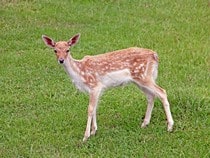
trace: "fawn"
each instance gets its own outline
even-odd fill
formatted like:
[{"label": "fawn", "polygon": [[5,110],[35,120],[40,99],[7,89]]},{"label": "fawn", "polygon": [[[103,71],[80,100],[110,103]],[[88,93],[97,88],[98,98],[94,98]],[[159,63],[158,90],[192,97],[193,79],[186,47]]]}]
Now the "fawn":
[{"label": "fawn", "polygon": [[163,105],[164,109],[167,119],[167,130],[172,131],[174,122],[171,114],[170,107],[167,97],[166,91],[157,85],[155,81],[157,77],[158,65],[158,58],[157,53],[151,50],[142,48],[134,47],[115,51],[93,56],[86,56],[80,60],[75,60],[72,56],[69,49],[77,43],[80,37],[80,34],[77,34],[68,41],[62,41],[56,42],[50,38],[44,35],[41,37],[46,45],[54,50],[56,56],[59,63],[63,65],[65,70],[79,90],[87,92],[89,95],[89,100],[88,113],[87,124],[84,136],[83,141],[86,141],[90,136],[95,134],[97,130],[96,111],[98,103],[99,98],[103,91],[108,88],[122,85],[131,82],[135,83],[144,93],[146,95],[148,103],[145,117],[141,127],[146,127],[150,122],[155,97],[159,98]]}]

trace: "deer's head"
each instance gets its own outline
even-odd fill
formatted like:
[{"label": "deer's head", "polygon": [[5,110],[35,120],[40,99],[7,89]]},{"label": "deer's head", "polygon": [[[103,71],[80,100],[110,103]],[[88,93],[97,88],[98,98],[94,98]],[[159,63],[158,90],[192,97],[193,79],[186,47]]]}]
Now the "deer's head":
[{"label": "deer's head", "polygon": [[65,61],[67,57],[69,52],[71,51],[69,50],[71,46],[75,45],[79,40],[80,36],[80,34],[78,34],[74,36],[68,41],[62,41],[56,42],[50,38],[44,35],[42,35],[42,38],[45,44],[49,47],[53,49],[54,49],[54,51],[56,55],[57,59],[60,64],[63,64]]}]

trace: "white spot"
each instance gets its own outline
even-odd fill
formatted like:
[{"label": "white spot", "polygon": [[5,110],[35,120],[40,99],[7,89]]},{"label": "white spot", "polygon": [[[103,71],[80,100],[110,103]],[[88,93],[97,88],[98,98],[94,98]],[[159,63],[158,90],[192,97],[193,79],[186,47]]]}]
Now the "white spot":
[{"label": "white spot", "polygon": [[144,64],[140,64],[139,66],[140,68],[144,66]]},{"label": "white spot", "polygon": [[84,71],[81,71],[81,75],[83,76],[85,74]]}]

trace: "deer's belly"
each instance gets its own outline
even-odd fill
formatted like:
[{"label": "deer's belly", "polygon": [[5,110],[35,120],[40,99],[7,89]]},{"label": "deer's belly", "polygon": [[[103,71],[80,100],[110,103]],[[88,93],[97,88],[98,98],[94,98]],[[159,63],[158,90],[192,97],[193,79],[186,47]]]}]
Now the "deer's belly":
[{"label": "deer's belly", "polygon": [[101,82],[106,88],[111,87],[119,86],[127,83],[131,81],[132,80],[130,72],[128,69],[123,69],[125,70],[121,70],[110,72],[105,75],[101,77],[100,76]]}]

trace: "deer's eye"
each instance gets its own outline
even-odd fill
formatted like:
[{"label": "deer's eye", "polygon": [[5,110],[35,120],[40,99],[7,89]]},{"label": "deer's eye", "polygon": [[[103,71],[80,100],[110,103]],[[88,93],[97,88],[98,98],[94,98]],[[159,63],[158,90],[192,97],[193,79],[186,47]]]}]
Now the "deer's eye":
[{"label": "deer's eye", "polygon": [[68,53],[69,51],[70,50],[65,51]]},{"label": "deer's eye", "polygon": [[55,53],[57,53],[57,50],[54,50]]}]

